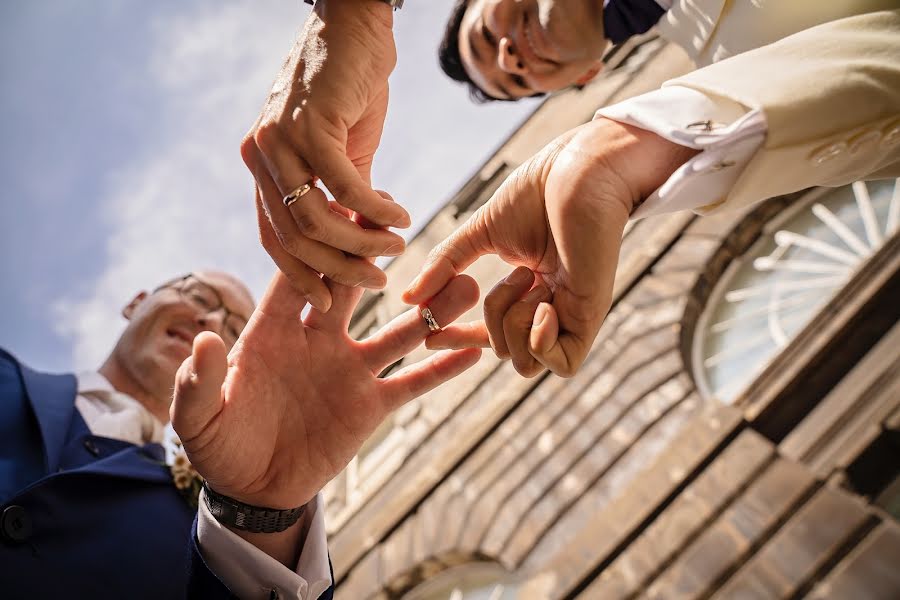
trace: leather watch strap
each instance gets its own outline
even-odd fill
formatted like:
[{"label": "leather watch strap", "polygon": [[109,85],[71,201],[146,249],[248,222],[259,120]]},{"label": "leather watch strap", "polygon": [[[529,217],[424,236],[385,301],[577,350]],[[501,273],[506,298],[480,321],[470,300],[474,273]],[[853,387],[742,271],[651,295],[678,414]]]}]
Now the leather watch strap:
[{"label": "leather watch strap", "polygon": [[283,510],[255,506],[244,503],[213,491],[204,481],[203,485],[205,502],[212,516],[222,524],[253,533],[274,533],[283,531],[295,524],[304,513],[306,506]]}]

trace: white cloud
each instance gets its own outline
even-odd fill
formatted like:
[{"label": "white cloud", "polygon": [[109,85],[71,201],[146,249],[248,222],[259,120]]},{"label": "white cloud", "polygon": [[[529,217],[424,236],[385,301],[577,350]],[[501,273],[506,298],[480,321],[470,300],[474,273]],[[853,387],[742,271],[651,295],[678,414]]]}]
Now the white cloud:
[{"label": "white cloud", "polygon": [[72,338],[76,368],[94,367],[105,357],[120,332],[109,324],[132,294],[173,276],[196,268],[219,267],[239,275],[259,296],[272,271],[271,263],[257,243],[251,181],[238,154],[239,139],[252,122],[302,14],[294,7],[289,14],[274,4],[247,0],[222,7],[208,6],[189,13],[162,16],[153,24],[154,42],[148,50],[147,87],[158,89],[158,112],[147,125],[147,144],[122,161],[120,168],[106,176],[106,194],[100,201],[111,235],[106,244],[107,264],[87,298],[64,297],[56,304],[57,330]]}]

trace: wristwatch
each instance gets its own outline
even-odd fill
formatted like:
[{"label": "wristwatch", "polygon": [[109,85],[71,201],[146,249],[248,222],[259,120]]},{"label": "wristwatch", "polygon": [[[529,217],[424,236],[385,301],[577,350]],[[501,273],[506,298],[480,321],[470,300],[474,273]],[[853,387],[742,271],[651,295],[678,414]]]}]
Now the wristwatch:
[{"label": "wristwatch", "polygon": [[[395,10],[401,9],[403,4],[404,0],[380,0],[391,6]],[[313,5],[316,0],[303,0],[308,4]]]},{"label": "wristwatch", "polygon": [[222,524],[253,533],[274,533],[284,531],[296,523],[305,511],[305,505],[296,508],[281,510],[250,505],[218,493],[209,488],[205,480],[203,486],[205,502],[212,516]]}]

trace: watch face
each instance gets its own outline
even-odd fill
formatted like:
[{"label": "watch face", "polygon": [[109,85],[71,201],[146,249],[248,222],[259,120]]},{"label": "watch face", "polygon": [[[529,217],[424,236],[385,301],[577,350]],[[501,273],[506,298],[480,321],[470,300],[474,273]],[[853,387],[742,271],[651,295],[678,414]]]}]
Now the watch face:
[{"label": "watch face", "polygon": [[705,393],[730,404],[803,328],[807,326],[862,265],[897,232],[900,221],[900,191],[894,179],[856,183],[836,189],[818,189],[785,210],[765,225],[759,240],[742,255],[734,260],[716,286],[702,314],[695,339],[694,362],[698,384]]}]

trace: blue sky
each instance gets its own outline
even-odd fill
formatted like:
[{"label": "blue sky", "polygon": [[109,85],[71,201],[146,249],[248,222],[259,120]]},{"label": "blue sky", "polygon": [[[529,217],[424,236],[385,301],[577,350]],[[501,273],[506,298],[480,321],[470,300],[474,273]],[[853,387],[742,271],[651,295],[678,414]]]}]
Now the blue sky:
[{"label": "blue sky", "polygon": [[[239,139],[254,120],[276,71],[309,10],[300,0],[199,0],[194,2],[121,0],[0,2],[0,94],[2,210],[0,221],[1,280],[0,344],[36,368],[51,370],[90,369],[101,362],[125,324],[118,312],[132,295],[173,275],[197,268],[222,268],[241,276],[259,296],[274,267],[256,240],[251,181],[238,154]],[[374,173],[375,185],[391,192],[413,214],[413,232],[439,208],[536,104],[474,106],[461,88],[441,75],[434,56],[451,0],[409,1],[394,22],[400,62],[391,79],[391,106]]]}]

